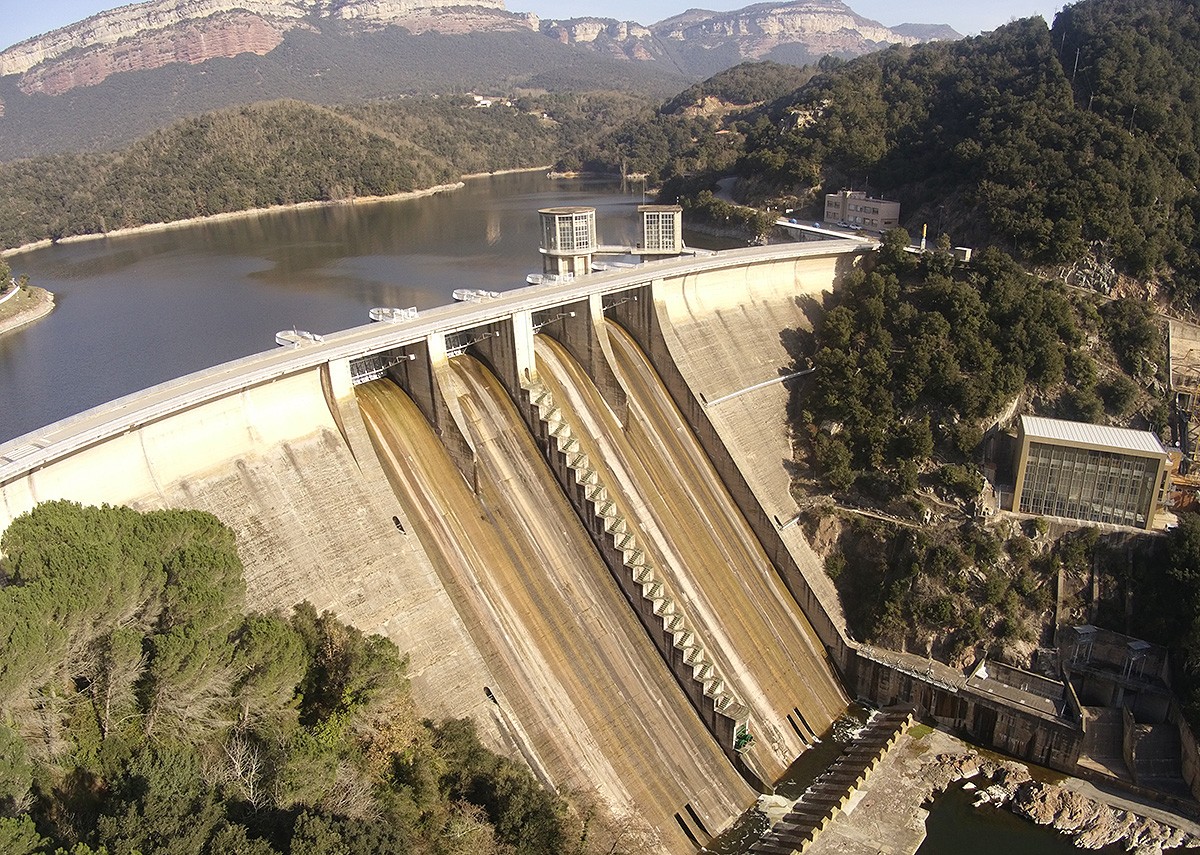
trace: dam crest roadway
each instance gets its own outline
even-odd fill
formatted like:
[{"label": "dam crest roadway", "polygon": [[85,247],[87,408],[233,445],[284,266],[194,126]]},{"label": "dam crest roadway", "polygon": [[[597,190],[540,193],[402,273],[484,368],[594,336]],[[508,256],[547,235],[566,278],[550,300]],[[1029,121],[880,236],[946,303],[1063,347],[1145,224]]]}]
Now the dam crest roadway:
[{"label": "dam crest roadway", "polygon": [[472,717],[488,744],[528,763],[546,785],[589,794],[648,851],[686,852],[710,841],[821,736],[849,702],[841,679],[856,672],[856,646],[845,636],[836,595],[797,527],[784,462],[790,455],[783,381],[794,369],[780,333],[811,325],[809,314],[872,247],[855,240],[737,249],[702,258],[659,261],[505,293],[491,301],[444,306],[397,323],[376,323],[214,367],[115,401],[0,445],[0,529],[42,500],[211,510],[235,531],[245,564],[249,607],[285,610],[304,598],[367,631],[384,633],[409,655],[413,698],[430,717]]}]

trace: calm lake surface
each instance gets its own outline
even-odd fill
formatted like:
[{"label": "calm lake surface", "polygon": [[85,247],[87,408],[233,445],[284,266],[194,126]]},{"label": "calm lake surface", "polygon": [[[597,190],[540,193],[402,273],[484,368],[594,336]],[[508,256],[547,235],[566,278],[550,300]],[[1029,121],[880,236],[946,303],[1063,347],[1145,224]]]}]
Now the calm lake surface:
[{"label": "calm lake surface", "polygon": [[[595,205],[601,243],[630,244],[637,240],[641,188],[624,194],[615,182],[550,179],[538,172],[469,180],[461,190],[410,200],[271,213],[162,231],[55,246],[9,258],[15,273],[57,294],[57,307],[50,317],[0,338],[0,443],[112,399],[220,363],[275,347],[274,333],[294,326],[323,334],[368,323],[367,311],[374,306],[430,308],[452,302],[451,291],[460,287],[506,290],[523,286],[526,274],[540,271],[538,208],[559,205]],[[713,240],[689,234],[689,244],[716,248]]]}]

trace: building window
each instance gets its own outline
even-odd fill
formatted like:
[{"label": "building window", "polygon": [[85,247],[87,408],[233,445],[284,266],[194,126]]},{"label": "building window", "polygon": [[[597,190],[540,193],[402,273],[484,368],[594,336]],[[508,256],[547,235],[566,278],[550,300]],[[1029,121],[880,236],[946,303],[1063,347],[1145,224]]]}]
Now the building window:
[{"label": "building window", "polygon": [[676,250],[675,227],[675,217],[673,213],[667,212],[644,212],[644,249],[652,251],[661,251],[672,252]]},{"label": "building window", "polygon": [[1115,453],[1030,442],[1019,509],[1023,513],[1058,516],[1095,522],[1113,523],[1130,526],[1145,526],[1147,512],[1153,499],[1158,460]]},{"label": "building window", "polygon": [[591,218],[586,214],[575,214],[573,218],[574,220],[574,237],[575,241],[572,249],[575,251],[583,251],[592,249],[591,228]]}]

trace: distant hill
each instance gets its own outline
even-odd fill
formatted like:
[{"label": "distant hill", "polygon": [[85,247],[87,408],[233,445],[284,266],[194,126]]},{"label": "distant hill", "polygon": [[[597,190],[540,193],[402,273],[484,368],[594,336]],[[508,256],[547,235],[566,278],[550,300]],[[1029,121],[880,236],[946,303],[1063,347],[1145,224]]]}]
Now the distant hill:
[{"label": "distant hill", "polygon": [[284,100],[226,109],[179,121],[115,153],[66,154],[0,163],[0,249],[39,240],[307,201],[338,201],[410,191],[457,180],[462,174],[547,165],[568,145],[611,118],[627,115],[643,102],[619,96],[541,96],[480,109],[469,97],[417,97],[330,108]]},{"label": "distant hill", "polygon": [[903,23],[890,28],[894,32],[922,42],[927,41],[951,41],[960,39],[964,37],[947,24]]},{"label": "distant hill", "polygon": [[851,57],[893,42],[914,43],[916,38],[859,17],[838,0],[816,0],[751,6],[735,13],[692,11],[652,26],[595,18],[541,23],[535,15],[505,11],[502,0],[445,3],[433,0],[151,0],[96,15],[79,23],[0,51],[0,160],[47,153],[112,149],[179,118],[227,106],[277,98],[332,104],[398,95],[458,91],[509,93],[519,90],[616,90],[664,97],[691,82],[750,58],[768,57],[799,65],[827,54]]}]

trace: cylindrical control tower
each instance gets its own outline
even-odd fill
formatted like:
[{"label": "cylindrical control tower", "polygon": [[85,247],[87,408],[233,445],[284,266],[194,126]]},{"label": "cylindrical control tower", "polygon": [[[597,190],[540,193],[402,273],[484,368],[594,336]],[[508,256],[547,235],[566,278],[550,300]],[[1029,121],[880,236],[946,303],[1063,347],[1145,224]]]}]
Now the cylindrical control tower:
[{"label": "cylindrical control tower", "polygon": [[590,273],[594,253],[597,245],[594,207],[571,206],[539,209],[542,231],[540,252],[543,258],[543,274],[563,278]]}]

